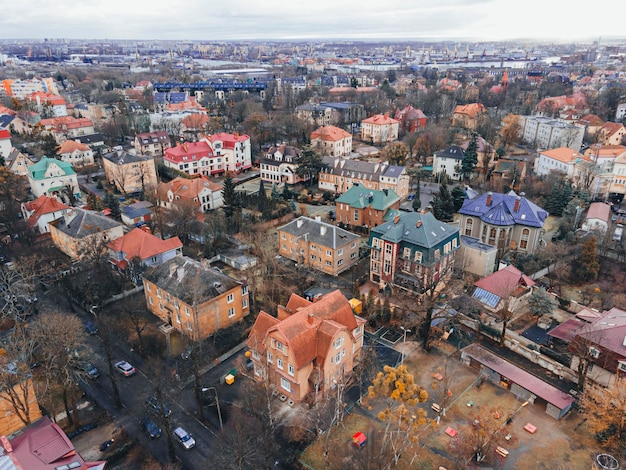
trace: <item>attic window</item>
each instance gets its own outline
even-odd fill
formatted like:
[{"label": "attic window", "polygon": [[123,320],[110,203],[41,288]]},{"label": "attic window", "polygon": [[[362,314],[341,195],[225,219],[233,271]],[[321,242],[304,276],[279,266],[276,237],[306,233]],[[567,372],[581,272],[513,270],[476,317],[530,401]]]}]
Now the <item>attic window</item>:
[{"label": "attic window", "polygon": [[600,350],[592,346],[590,347],[589,348],[589,355],[593,358],[597,359],[598,358],[600,354]]},{"label": "attic window", "polygon": [[213,286],[217,289],[221,289],[222,288],[222,284],[218,282],[214,282]]},{"label": "attic window", "polygon": [[522,220],[525,220],[526,218],[526,214],[522,214],[521,217]]}]

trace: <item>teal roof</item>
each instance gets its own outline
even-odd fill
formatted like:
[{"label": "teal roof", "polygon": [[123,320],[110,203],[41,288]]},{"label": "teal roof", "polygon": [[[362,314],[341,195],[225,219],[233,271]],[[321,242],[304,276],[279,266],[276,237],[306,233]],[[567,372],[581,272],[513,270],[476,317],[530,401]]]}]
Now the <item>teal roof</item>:
[{"label": "teal roof", "polygon": [[436,246],[441,243],[457,236],[459,228],[455,226],[447,224],[438,220],[429,212],[424,213],[414,212],[410,212],[400,216],[396,221],[386,222],[372,229],[371,232],[372,236],[395,243],[406,242],[422,247],[429,248]]},{"label": "teal roof", "polygon": [[65,176],[74,175],[75,171],[70,163],[65,162],[52,158],[48,158],[47,156],[43,156],[40,161],[36,163],[29,167],[29,172],[32,177],[32,179],[37,180],[45,179],[47,170],[51,164],[56,164],[63,172]]},{"label": "teal roof", "polygon": [[381,190],[371,190],[364,187],[355,185],[353,186],[338,198],[336,199],[336,203],[342,203],[347,204],[353,208],[362,208],[371,207],[372,209],[384,211],[401,199],[393,190],[389,189],[385,191]]}]

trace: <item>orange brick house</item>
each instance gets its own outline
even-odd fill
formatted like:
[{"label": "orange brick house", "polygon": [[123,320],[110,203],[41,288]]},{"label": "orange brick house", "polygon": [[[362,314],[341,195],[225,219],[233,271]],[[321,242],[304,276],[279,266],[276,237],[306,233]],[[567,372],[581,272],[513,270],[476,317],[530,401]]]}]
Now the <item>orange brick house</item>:
[{"label": "orange brick house", "polygon": [[177,256],[162,264],[151,268],[143,272],[143,285],[148,309],[159,318],[193,340],[198,341],[206,338],[218,330],[232,325],[240,321],[250,313],[248,286],[210,267],[206,262],[199,262],[184,256]]},{"label": "orange brick house", "polygon": [[478,125],[480,118],[487,112],[483,104],[479,103],[472,103],[465,105],[457,105],[454,110],[451,120],[452,125],[455,126],[474,130]]},{"label": "orange brick house", "polygon": [[346,156],[351,154],[352,150],[352,135],[346,131],[335,126],[329,125],[319,128],[311,133],[311,145],[314,147],[319,149],[324,155],[335,156]]},{"label": "orange brick house", "polygon": [[385,189],[380,191],[366,189],[360,186],[352,186],[350,189],[335,200],[336,216],[336,220],[352,226],[361,227],[375,227],[387,220],[398,214],[401,198],[392,190]]},{"label": "orange brick house", "polygon": [[377,114],[366,119],[361,122],[361,137],[364,142],[370,142],[374,144],[382,144],[396,141],[398,137],[400,125],[400,121],[392,118],[387,114]]},{"label": "orange brick house", "polygon": [[286,306],[278,308],[277,317],[272,316],[265,312],[260,312],[248,338],[247,345],[251,352],[251,357],[254,367],[254,377],[258,380],[268,380],[280,393],[297,402],[301,401],[310,394],[327,393],[339,386],[344,386],[356,363],[363,345],[364,324],[365,320],[355,315],[348,301],[339,289],[327,294],[317,301],[311,302],[293,293]]}]

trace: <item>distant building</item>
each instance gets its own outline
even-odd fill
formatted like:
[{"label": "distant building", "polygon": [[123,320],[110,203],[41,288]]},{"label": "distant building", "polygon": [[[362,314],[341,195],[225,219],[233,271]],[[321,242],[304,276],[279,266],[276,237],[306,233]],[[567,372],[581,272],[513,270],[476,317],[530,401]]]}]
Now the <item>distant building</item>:
[{"label": "distant building", "polygon": [[608,230],[611,223],[611,206],[608,204],[600,202],[595,202],[590,204],[589,208],[581,227],[584,230],[593,231],[597,232],[600,236],[604,235]]},{"label": "distant building", "polygon": [[153,191],[157,185],[157,179],[155,162],[153,156],[143,155],[139,155],[120,150],[105,154],[102,159],[106,177],[108,182],[116,187],[118,191],[128,194]]},{"label": "distant building", "polygon": [[94,134],[95,132],[93,122],[87,118],[75,118],[71,116],[63,116],[49,119],[41,119],[38,124],[42,126],[48,132],[53,136],[58,143],[61,143],[68,139],[74,139],[81,136]]},{"label": "distant building", "polygon": [[433,156],[433,175],[439,175],[442,173],[446,175],[453,181],[458,181],[462,179],[461,164],[465,155],[463,149],[457,145],[453,145],[441,151],[435,152]]},{"label": "distant building", "polygon": [[10,131],[4,129],[0,131],[0,154],[6,159],[11,152],[13,148]]},{"label": "distant building", "polygon": [[511,312],[516,312],[527,305],[529,297],[532,293],[532,287],[536,284],[533,280],[511,264],[475,282],[472,297],[480,302],[485,310],[492,314],[496,314],[504,308]]},{"label": "distant building", "polygon": [[89,146],[72,140],[67,140],[61,144],[58,154],[62,162],[63,161],[69,163],[76,168],[81,168],[85,166],[90,166],[94,164],[94,159],[93,152]]},{"label": "distant building", "polygon": [[55,118],[56,117],[67,116],[68,114],[66,102],[61,96],[55,94],[39,91],[26,96],[26,100],[33,104],[34,106],[40,114],[45,112],[48,107]]},{"label": "distant building", "polygon": [[186,205],[197,208],[202,213],[219,208],[223,206],[223,185],[203,177],[188,179],[182,177],[178,177],[167,183],[160,183],[157,189],[157,196],[160,206],[170,209],[176,206],[182,206]]},{"label": "distant building", "polygon": [[397,216],[392,220],[371,229],[368,244],[370,251],[370,280],[384,288],[388,286],[415,293],[421,294],[434,283],[451,275],[454,262],[454,253],[459,249],[459,228],[439,221],[430,213],[410,212]]},{"label": "distant building", "polygon": [[520,138],[525,142],[534,146],[539,149],[552,149],[562,147],[567,147],[577,152],[581,147],[585,131],[584,126],[581,126],[543,116],[520,116],[519,120],[520,128]]},{"label": "distant building", "polygon": [[336,276],[357,264],[359,260],[359,236],[328,223],[302,216],[277,229],[278,234],[279,254],[284,257],[290,259],[303,266],[321,271],[332,276]]},{"label": "distant building", "polygon": [[7,156],[4,156],[5,160],[5,167],[9,169],[13,173],[20,176],[24,176],[28,175],[28,171],[29,167],[36,163],[31,159],[34,157],[30,157],[22,153],[13,147],[10,152]]},{"label": "distant building", "polygon": [[157,131],[155,132],[149,132],[137,134],[134,140],[134,147],[137,154],[153,156],[162,156],[167,148],[171,148],[171,143],[169,135],[164,131]]},{"label": "distant building", "polygon": [[59,95],[58,89],[53,78],[49,77],[44,78],[20,79],[8,79],[2,80],[2,86],[6,95],[19,99],[25,99],[27,95],[38,92],[51,93],[57,95]]},{"label": "distant building", "polygon": [[128,226],[139,226],[149,222],[152,218],[152,203],[148,201],[139,201],[131,204],[125,205],[121,208],[121,218],[123,223]]},{"label": "distant building", "polygon": [[421,109],[417,109],[410,105],[406,105],[404,108],[396,111],[394,118],[400,122],[400,130],[407,133],[414,133],[426,127],[427,119],[425,115]]},{"label": "distant building", "polygon": [[394,119],[385,114],[378,114],[366,119],[361,122],[361,139],[365,142],[369,142],[373,144],[383,144],[393,142],[398,140],[400,121]]},{"label": "distant building", "polygon": [[199,341],[222,329],[241,321],[250,311],[248,286],[235,280],[204,263],[182,256],[177,256],[162,264],[144,271],[143,276],[144,288],[148,309],[164,322],[195,341]]},{"label": "distant building", "polygon": [[260,163],[260,175],[262,180],[268,183],[279,185],[284,183],[290,186],[307,180],[297,175],[298,161],[301,154],[301,150],[295,147],[284,144],[279,146],[273,146],[268,149]]},{"label": "distant building", "polygon": [[70,207],[62,203],[58,199],[42,195],[35,200],[22,203],[21,210],[23,217],[30,229],[34,230],[39,233],[50,233],[49,223],[58,219],[71,210]]},{"label": "distant building", "polygon": [[70,202],[69,193],[77,199],[81,199],[81,195],[76,174],[71,165],[65,162],[44,156],[41,160],[28,168],[28,178],[33,196],[38,197],[44,195],[51,197],[55,197],[66,202]]},{"label": "distant building", "polygon": [[591,162],[591,160],[578,152],[568,147],[561,147],[553,149],[541,151],[535,162],[535,174],[539,176],[547,175],[555,171],[563,173],[571,179],[575,174],[577,164],[584,160]]},{"label": "distant building", "polygon": [[311,133],[311,145],[319,150],[324,155],[333,156],[349,156],[352,152],[352,135],[344,130],[334,126],[325,126],[319,128]]},{"label": "distant building", "polygon": [[624,144],[626,133],[626,127],[619,123],[606,122],[598,131],[599,142],[606,145],[620,145]]},{"label": "distant building", "polygon": [[344,193],[351,187],[357,184],[365,190],[377,190],[390,189],[403,199],[409,195],[409,176],[405,166],[390,165],[386,162],[379,162],[373,163],[364,161],[340,158],[325,157],[323,161],[327,166],[318,173],[318,186],[320,190],[332,192],[338,194]]},{"label": "distant building", "polygon": [[457,105],[454,110],[451,119],[452,126],[460,127],[471,130],[475,130],[478,126],[482,117],[486,115],[487,111],[483,104],[479,103],[472,103],[465,105]]}]

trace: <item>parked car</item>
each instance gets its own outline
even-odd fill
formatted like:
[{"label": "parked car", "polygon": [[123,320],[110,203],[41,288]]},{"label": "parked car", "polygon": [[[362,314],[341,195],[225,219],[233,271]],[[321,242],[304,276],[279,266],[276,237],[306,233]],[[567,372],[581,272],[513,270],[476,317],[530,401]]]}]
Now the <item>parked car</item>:
[{"label": "parked car", "polygon": [[195,445],[195,441],[191,435],[186,432],[182,427],[176,427],[173,432],[175,437],[180,444],[187,450],[192,449]]},{"label": "parked car", "polygon": [[132,365],[125,361],[119,361],[114,364],[116,371],[117,370],[123,375],[127,377],[131,376],[136,373],[136,370]]},{"label": "parked car", "polygon": [[140,422],[141,428],[152,440],[161,436],[161,428],[153,421],[148,416],[144,416]]},{"label": "parked car", "polygon": [[171,410],[164,404],[160,405],[156,397],[150,397],[146,400],[145,405],[146,409],[150,412],[161,416],[161,405],[163,408],[163,414],[167,417],[171,415]]},{"label": "parked car", "polygon": [[407,200],[411,201],[415,199],[416,195],[415,193],[412,193],[408,195]]},{"label": "parked car", "polygon": [[91,335],[97,335],[99,332],[97,325],[90,321],[87,321],[85,325],[86,325],[86,329],[90,336]]},{"label": "parked car", "polygon": [[78,368],[82,371],[87,374],[87,376],[91,379],[95,379],[99,377],[100,375],[99,371],[94,365],[90,363],[85,361],[81,361],[78,365]]}]

